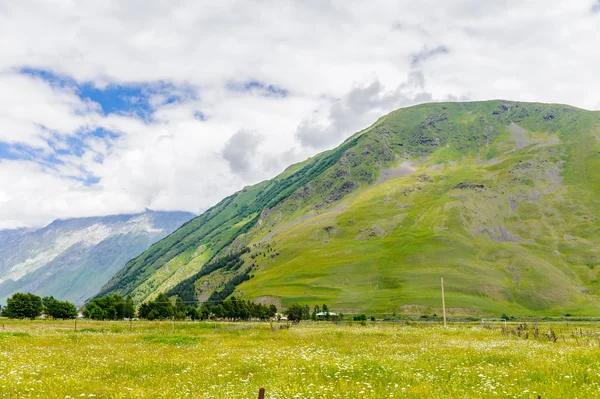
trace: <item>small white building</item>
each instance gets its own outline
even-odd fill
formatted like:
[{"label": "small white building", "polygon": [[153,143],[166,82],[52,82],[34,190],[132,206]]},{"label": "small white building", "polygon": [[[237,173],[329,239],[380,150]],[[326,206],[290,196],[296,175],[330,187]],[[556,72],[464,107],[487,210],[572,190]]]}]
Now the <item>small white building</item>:
[{"label": "small white building", "polygon": [[337,314],[333,312],[320,312],[315,315],[318,317],[327,317],[328,315],[331,316],[337,316]]},{"label": "small white building", "polygon": [[280,313],[276,313],[274,317],[274,320],[277,321],[288,321],[288,315],[284,315]]}]

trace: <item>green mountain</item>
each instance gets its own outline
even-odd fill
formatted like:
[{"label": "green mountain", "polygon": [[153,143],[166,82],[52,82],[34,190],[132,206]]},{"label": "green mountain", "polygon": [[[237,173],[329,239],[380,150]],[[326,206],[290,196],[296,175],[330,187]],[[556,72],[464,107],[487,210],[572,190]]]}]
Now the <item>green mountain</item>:
[{"label": "green mountain", "polygon": [[250,299],[286,306],[294,302],[311,305],[325,303],[342,312],[433,314],[440,311],[440,277],[444,276],[447,305],[453,314],[600,315],[600,195],[600,114],[564,105],[500,101],[426,104],[394,111],[337,147],[291,167],[275,178],[244,189],[228,197],[128,263],[104,287],[99,295],[111,293],[131,294],[140,302],[162,292],[192,300],[219,300],[232,292]]}]

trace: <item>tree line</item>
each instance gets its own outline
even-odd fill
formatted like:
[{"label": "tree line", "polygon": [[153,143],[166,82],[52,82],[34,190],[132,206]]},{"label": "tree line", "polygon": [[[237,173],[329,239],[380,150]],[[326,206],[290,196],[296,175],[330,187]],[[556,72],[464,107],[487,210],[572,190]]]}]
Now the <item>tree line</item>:
[{"label": "tree line", "polygon": [[130,319],[135,317],[135,307],[134,302],[131,296],[124,298],[120,294],[115,294],[102,297],[94,298],[86,304],[82,312],[84,317],[95,320],[115,320]]},{"label": "tree line", "polygon": [[61,301],[56,299],[52,296],[41,297],[30,293],[16,293],[7,299],[7,305],[1,309],[1,315],[5,317],[19,319],[34,319],[43,315],[47,317],[51,317],[57,319],[71,319],[76,317],[78,313],[75,305],[67,301]]},{"label": "tree line", "polygon": [[155,300],[143,303],[139,306],[138,317],[143,319],[154,320],[167,319],[174,318],[180,320],[187,318],[194,320],[205,320],[212,318],[238,320],[248,320],[253,319],[266,320],[276,315],[278,309],[273,305],[267,306],[262,304],[258,304],[248,300],[244,300],[234,297],[223,300],[211,302],[205,302],[199,306],[191,305],[186,306],[180,298],[176,297],[174,303],[166,294],[159,294]]},{"label": "tree line", "polygon": [[[232,296],[228,299],[204,302],[199,307],[195,303],[186,305],[180,297],[172,298],[161,292],[154,300],[145,302],[136,307],[131,296],[123,297],[117,294],[94,298],[83,307],[82,316],[94,320],[116,320],[131,319],[135,317],[150,320],[165,320],[169,319],[183,320],[187,318],[194,320],[221,319],[238,320],[267,320],[277,315],[277,307],[272,304],[268,306]],[[23,319],[27,318],[34,319],[42,315],[58,319],[71,319],[77,317],[78,312],[74,304],[67,301],[61,301],[49,296],[43,298],[30,293],[16,293],[7,300],[7,306],[0,309],[0,314],[5,317]],[[314,320],[338,320],[342,315],[330,315],[327,305],[320,307],[316,305],[312,311],[308,305],[293,304],[283,312],[289,321]]]},{"label": "tree line", "polygon": [[314,306],[312,312],[309,306],[307,305],[302,306],[296,303],[291,305],[286,311],[289,320],[298,322],[302,320],[311,320],[315,321],[319,320],[336,321],[343,319],[343,314],[335,314],[330,312],[328,307],[325,303],[320,308],[318,304]]}]

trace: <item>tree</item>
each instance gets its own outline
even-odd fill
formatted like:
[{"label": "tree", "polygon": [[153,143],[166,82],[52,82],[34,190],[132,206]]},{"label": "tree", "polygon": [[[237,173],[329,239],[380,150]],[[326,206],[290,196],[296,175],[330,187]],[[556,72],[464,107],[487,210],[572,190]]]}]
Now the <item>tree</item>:
[{"label": "tree", "polygon": [[74,304],[67,301],[60,301],[56,299],[52,296],[47,296],[42,299],[43,309],[45,314],[55,319],[71,319],[77,317],[77,309]]},{"label": "tree", "polygon": [[12,318],[17,318],[22,319],[27,318],[34,319],[40,315],[43,308],[42,301],[40,297],[30,293],[15,293],[12,297],[7,300],[7,305],[4,312],[7,317]]},{"label": "tree", "polygon": [[303,313],[303,309],[298,303],[292,305],[288,308],[286,312],[288,316],[288,320],[298,322],[302,320]]},{"label": "tree", "polygon": [[188,306],[185,313],[187,317],[188,317],[192,320],[200,320],[202,319],[202,315],[201,310],[193,306]]},{"label": "tree", "polygon": [[268,309],[268,313],[267,313],[270,318],[274,317],[277,312],[277,307],[273,304],[271,304]]},{"label": "tree", "polygon": [[134,318],[135,314],[135,306],[132,298],[130,294],[125,298],[124,311],[124,317],[130,319]]},{"label": "tree", "polygon": [[111,295],[103,297],[95,298],[86,304],[83,313],[84,316],[95,320],[120,320],[124,318],[126,305],[125,301],[120,294]]},{"label": "tree", "polygon": [[[172,304],[170,298],[163,293],[161,293],[154,299],[156,300],[141,304],[139,310],[138,314],[140,318],[151,320],[160,319],[168,319],[172,318],[175,314],[175,308]],[[185,317],[185,308],[184,310],[183,317]]]},{"label": "tree", "polygon": [[330,320],[330,316],[328,307],[325,303],[324,305],[323,303],[322,312],[325,313],[325,318],[326,320]]},{"label": "tree", "polygon": [[303,320],[309,320],[310,318],[310,307],[307,305],[306,304],[303,308],[302,317]]},{"label": "tree", "polygon": [[94,320],[104,320],[106,317],[106,313],[96,302],[92,302],[88,304],[84,307],[83,313],[84,317]]},{"label": "tree", "polygon": [[139,306],[138,313],[139,318],[146,319],[148,319],[149,314],[151,310],[150,304],[148,303],[143,303]]},{"label": "tree", "polygon": [[185,319],[186,315],[186,311],[185,306],[181,298],[180,297],[176,297],[175,303],[174,314],[175,318],[179,320],[181,320]]},{"label": "tree", "polygon": [[171,301],[169,297],[163,293],[160,293],[156,298],[151,304],[153,308],[154,315],[154,319],[171,319],[174,315],[174,308]]}]

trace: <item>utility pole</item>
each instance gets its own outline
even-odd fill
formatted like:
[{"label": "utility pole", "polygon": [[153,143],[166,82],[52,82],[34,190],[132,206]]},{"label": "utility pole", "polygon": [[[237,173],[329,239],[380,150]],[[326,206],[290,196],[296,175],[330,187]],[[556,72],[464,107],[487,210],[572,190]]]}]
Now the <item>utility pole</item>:
[{"label": "utility pole", "polygon": [[441,279],[441,287],[442,297],[443,313],[443,317],[444,327],[446,327],[446,311],[445,302],[444,289],[444,285],[443,276]]}]

